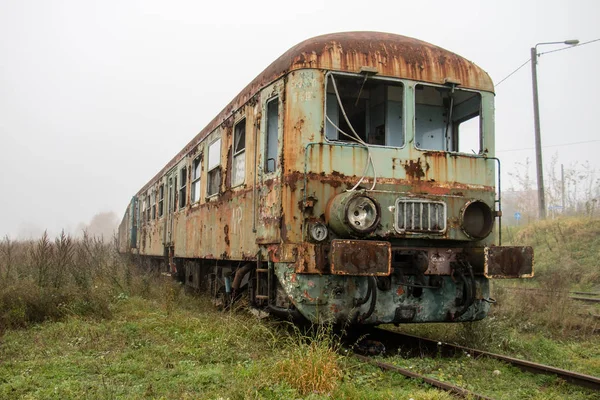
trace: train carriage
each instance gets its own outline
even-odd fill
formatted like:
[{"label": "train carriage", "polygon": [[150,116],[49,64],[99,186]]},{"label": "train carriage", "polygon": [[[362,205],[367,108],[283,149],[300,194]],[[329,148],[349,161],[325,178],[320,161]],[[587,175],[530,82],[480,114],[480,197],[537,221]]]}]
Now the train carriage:
[{"label": "train carriage", "polygon": [[531,277],[533,273],[533,255],[530,247],[495,246],[495,231],[502,213],[496,174],[499,163],[494,150],[494,91],[490,76],[472,62],[429,43],[394,34],[371,32],[346,32],[315,37],[294,46],[263,71],[132,198],[118,231],[121,252],[136,254],[174,271],[189,287],[206,290],[228,304],[243,295],[254,305],[275,313],[319,321],[368,324],[478,320],[485,317],[493,300],[489,297],[489,278]]}]

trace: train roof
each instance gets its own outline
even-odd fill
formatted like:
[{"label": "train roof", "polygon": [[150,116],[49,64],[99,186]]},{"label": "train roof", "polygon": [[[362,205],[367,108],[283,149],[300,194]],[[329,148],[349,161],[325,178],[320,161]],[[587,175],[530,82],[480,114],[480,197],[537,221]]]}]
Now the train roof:
[{"label": "train roof", "polygon": [[291,48],[272,63],[249,84],[203,129],[149,182],[137,194],[145,192],[149,186],[170,169],[195,146],[240,107],[252,98],[257,91],[274,81],[292,71],[310,68],[359,73],[362,67],[376,68],[378,76],[394,77],[439,84],[450,82],[458,82],[460,87],[493,92],[494,88],[490,77],[485,71],[472,62],[450,51],[420,40],[396,34],[364,31],[365,32],[343,32],[322,35],[305,40]]}]

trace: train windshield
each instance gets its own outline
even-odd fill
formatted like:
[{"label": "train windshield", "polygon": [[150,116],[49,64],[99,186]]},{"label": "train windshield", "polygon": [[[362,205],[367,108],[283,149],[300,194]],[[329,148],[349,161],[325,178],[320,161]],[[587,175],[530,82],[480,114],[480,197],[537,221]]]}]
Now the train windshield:
[{"label": "train windshield", "polygon": [[418,84],[415,88],[415,146],[420,149],[467,153],[480,155],[482,148],[480,116],[481,108],[481,94],[451,87],[438,87]]},{"label": "train windshield", "polygon": [[362,142],[374,145],[401,147],[405,144],[403,105],[404,92],[402,83],[390,81],[364,76],[358,76],[354,77],[330,74],[328,78],[326,104],[326,137],[330,140],[356,142]]}]

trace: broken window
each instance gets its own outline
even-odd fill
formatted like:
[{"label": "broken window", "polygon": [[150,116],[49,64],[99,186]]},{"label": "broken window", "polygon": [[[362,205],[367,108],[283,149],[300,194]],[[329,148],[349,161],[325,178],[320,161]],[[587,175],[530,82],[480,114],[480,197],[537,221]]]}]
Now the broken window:
[{"label": "broken window", "polygon": [[243,183],[245,178],[245,158],[246,136],[246,120],[245,118],[235,125],[234,132],[233,157],[232,180],[232,186],[236,186]]},{"label": "broken window", "polygon": [[159,186],[158,205],[158,216],[159,218],[163,216],[164,208],[164,184],[161,184],[160,188]]},{"label": "broken window", "polygon": [[220,164],[221,154],[221,139],[219,138],[209,146],[208,155],[208,174],[207,191],[207,195],[210,196],[218,193],[219,191],[221,179],[221,168]]},{"label": "broken window", "polygon": [[151,195],[151,218],[152,220],[156,219],[156,194],[155,190],[152,190]]},{"label": "broken window", "polygon": [[482,145],[480,124],[481,94],[451,87],[437,87],[425,85],[415,85],[415,147],[422,149],[477,154],[481,153]]},{"label": "broken window", "polygon": [[[328,76],[326,104],[326,136],[329,140],[357,142],[361,141],[369,144],[396,147],[402,147],[405,142],[403,115],[403,87],[402,83],[365,76],[348,76],[332,74]],[[341,105],[338,99],[338,94],[341,100]],[[353,130],[359,138],[355,137]]]},{"label": "broken window", "polygon": [[273,172],[277,169],[278,147],[278,127],[279,105],[278,98],[276,97],[267,103],[267,113],[266,128],[267,132],[266,137],[266,150],[265,171],[268,173]]},{"label": "broken window", "polygon": [[184,167],[180,170],[180,185],[181,185],[179,189],[179,208],[181,208],[185,207],[186,203],[186,195],[187,173],[187,169],[188,168]]},{"label": "broken window", "polygon": [[200,185],[201,163],[200,156],[193,160],[192,173],[191,196],[191,202],[194,203],[200,201]]}]

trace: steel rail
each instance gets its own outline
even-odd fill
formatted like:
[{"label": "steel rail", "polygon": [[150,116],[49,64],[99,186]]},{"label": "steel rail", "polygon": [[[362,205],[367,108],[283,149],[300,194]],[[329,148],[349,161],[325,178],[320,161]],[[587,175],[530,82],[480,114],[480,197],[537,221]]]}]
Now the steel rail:
[{"label": "steel rail", "polygon": [[598,298],[591,298],[581,297],[571,296],[570,298],[573,300],[590,303],[600,303],[600,299]]},{"label": "steel rail", "polygon": [[375,328],[377,332],[378,336],[392,335],[400,342],[416,342],[420,345],[424,345],[433,351],[451,351],[454,353],[462,352],[470,355],[474,357],[488,357],[506,362],[528,372],[547,374],[553,374],[572,384],[600,391],[600,378],[541,364],[493,353],[452,344],[412,335]]},{"label": "steel rail", "polygon": [[371,364],[385,370],[397,372],[407,377],[421,380],[430,385],[464,398],[472,399],[491,400],[490,398],[484,396],[457,386],[418,374],[412,371],[387,363],[372,359],[366,356],[355,354],[354,356],[363,362]]}]

